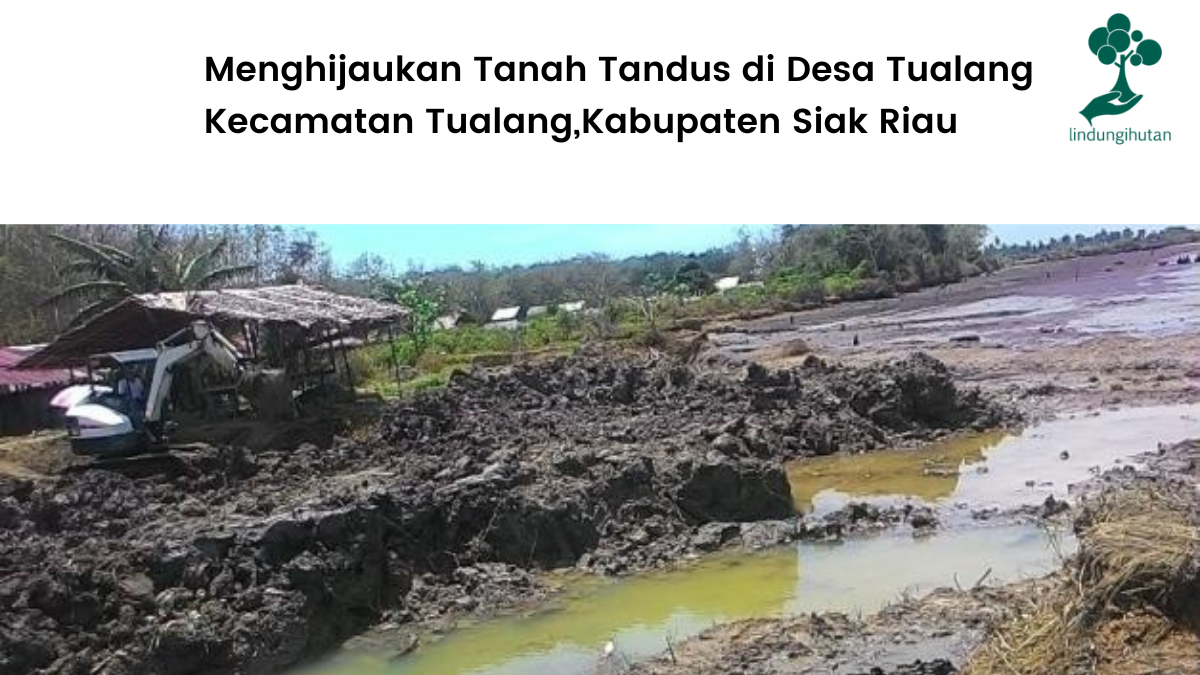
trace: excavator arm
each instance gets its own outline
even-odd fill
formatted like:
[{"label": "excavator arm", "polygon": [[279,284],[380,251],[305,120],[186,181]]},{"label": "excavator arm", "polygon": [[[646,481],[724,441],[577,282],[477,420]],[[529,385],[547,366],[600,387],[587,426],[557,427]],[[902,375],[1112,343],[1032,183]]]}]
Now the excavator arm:
[{"label": "excavator arm", "polygon": [[234,377],[241,377],[241,356],[234,345],[206,321],[196,321],[190,326],[163,340],[159,346],[159,353],[146,402],[145,419],[148,424],[161,421],[165,402],[170,395],[175,367],[202,355],[208,356],[220,369]]}]

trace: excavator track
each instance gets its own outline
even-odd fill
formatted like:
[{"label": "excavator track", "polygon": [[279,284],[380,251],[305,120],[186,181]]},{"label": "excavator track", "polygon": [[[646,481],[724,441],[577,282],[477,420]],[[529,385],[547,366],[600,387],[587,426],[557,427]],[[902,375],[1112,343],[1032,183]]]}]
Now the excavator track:
[{"label": "excavator track", "polygon": [[63,473],[76,474],[94,471],[111,471],[135,478],[178,473],[185,468],[185,459],[196,451],[193,445],[178,445],[155,451],[122,457],[98,458],[66,468]]}]

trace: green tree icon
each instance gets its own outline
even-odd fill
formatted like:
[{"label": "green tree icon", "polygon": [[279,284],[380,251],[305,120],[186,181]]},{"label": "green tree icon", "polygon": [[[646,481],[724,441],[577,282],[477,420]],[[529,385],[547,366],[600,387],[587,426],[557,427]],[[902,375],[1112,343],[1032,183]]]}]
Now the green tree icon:
[{"label": "green tree icon", "polygon": [[1117,80],[1109,92],[1093,99],[1081,112],[1090,124],[1096,116],[1121,114],[1133,108],[1141,100],[1142,95],[1134,93],[1130,87],[1126,73],[1126,66],[1154,65],[1161,59],[1162,49],[1157,41],[1143,38],[1141,30],[1131,30],[1130,18],[1117,12],[1109,18],[1106,26],[1098,28],[1091,32],[1088,39],[1089,48],[1102,64],[1118,66],[1119,72]]}]

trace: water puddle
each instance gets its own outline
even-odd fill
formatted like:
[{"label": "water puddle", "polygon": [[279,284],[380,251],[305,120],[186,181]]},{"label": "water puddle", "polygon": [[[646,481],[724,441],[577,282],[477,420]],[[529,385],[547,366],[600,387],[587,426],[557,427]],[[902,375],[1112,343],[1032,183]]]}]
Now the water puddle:
[{"label": "water puddle", "polygon": [[[920,593],[939,586],[970,586],[983,576],[1002,582],[1048,573],[1074,548],[1068,534],[1053,534],[1026,523],[987,524],[965,519],[962,527],[946,527],[929,536],[915,538],[903,529],[837,543],[802,543],[761,553],[731,552],[714,555],[681,569],[618,579],[568,578],[564,592],[552,606],[528,615],[503,617],[461,627],[439,638],[425,638],[417,651],[397,659],[387,658],[398,646],[400,637],[380,630],[353,642],[359,646],[303,670],[301,675],[587,675],[595,671],[602,646],[611,639],[626,658],[636,660],[663,652],[670,643],[693,635],[714,624],[750,617],[769,617],[817,611],[872,612],[908,593]],[[1184,439],[1200,431],[1199,404],[1106,411],[1055,420],[1015,433],[995,432],[953,439],[915,450],[811,459],[788,468],[799,508],[818,511],[837,508],[849,500],[921,500],[953,509],[958,505],[1006,507],[1041,502],[1047,494],[1066,498],[1069,484],[1085,479],[1093,468],[1103,469],[1155,448],[1157,443]]]},{"label": "water puddle", "polygon": [[882,496],[887,502],[894,498],[909,497],[931,502],[951,497],[959,483],[961,470],[964,465],[983,461],[986,450],[1009,438],[1006,432],[996,431],[959,437],[909,450],[887,450],[859,455],[819,457],[792,463],[788,466],[788,475],[797,510],[806,513],[816,512],[820,513],[839,508],[852,499],[863,501]]},{"label": "water puddle", "polygon": [[1147,292],[1089,301],[1080,315],[1067,323],[1068,327],[1084,333],[1115,333],[1160,335],[1165,336],[1186,334],[1195,331],[1200,322],[1200,265],[1172,266],[1137,280],[1137,290]]},{"label": "water puddle", "polygon": [[1016,433],[994,432],[957,437],[914,449],[815,458],[791,464],[787,469],[798,510],[820,514],[841,508],[853,500],[888,505],[904,501],[919,500],[949,507],[960,505],[973,509],[992,508],[1004,510],[1042,502],[1049,496],[1068,499],[1070,485],[1086,480],[1094,472],[1109,469],[1137,455],[1156,450],[1158,442],[1171,443],[1200,435],[1200,403],[1097,411],[1054,419]]},{"label": "water puddle", "polygon": [[[594,672],[602,646],[611,639],[626,658],[636,660],[663,652],[670,641],[682,640],[712,625],[741,618],[778,616],[817,611],[872,612],[908,593],[919,593],[938,586],[971,585],[990,570],[989,579],[1008,580],[1044,574],[1058,565],[1058,557],[1047,533],[1027,524],[954,531],[919,539],[900,533],[833,544],[805,543],[757,554],[718,554],[687,568],[618,580],[584,579],[569,585],[564,597],[552,608],[528,616],[500,618],[461,628],[407,656],[393,661],[375,654],[346,652],[304,671],[304,675],[587,675]],[[386,645],[386,634],[371,639],[375,645]]]}]

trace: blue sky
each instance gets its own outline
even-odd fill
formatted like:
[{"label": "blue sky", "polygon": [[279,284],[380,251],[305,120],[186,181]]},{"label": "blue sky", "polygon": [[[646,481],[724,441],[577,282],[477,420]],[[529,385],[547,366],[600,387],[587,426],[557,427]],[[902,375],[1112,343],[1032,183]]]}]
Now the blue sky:
[{"label": "blue sky", "polygon": [[[466,264],[473,260],[482,260],[490,264],[522,264],[559,259],[587,253],[604,253],[617,258],[661,251],[696,252],[731,242],[742,228],[754,233],[770,230],[771,226],[756,225],[562,225],[318,225],[312,227],[330,247],[337,265],[344,266],[364,252],[375,252],[402,269],[412,262],[430,268],[451,264]],[[1092,233],[1107,226],[1095,225],[991,225],[993,234],[1008,242],[1042,239],[1080,232]]]}]

